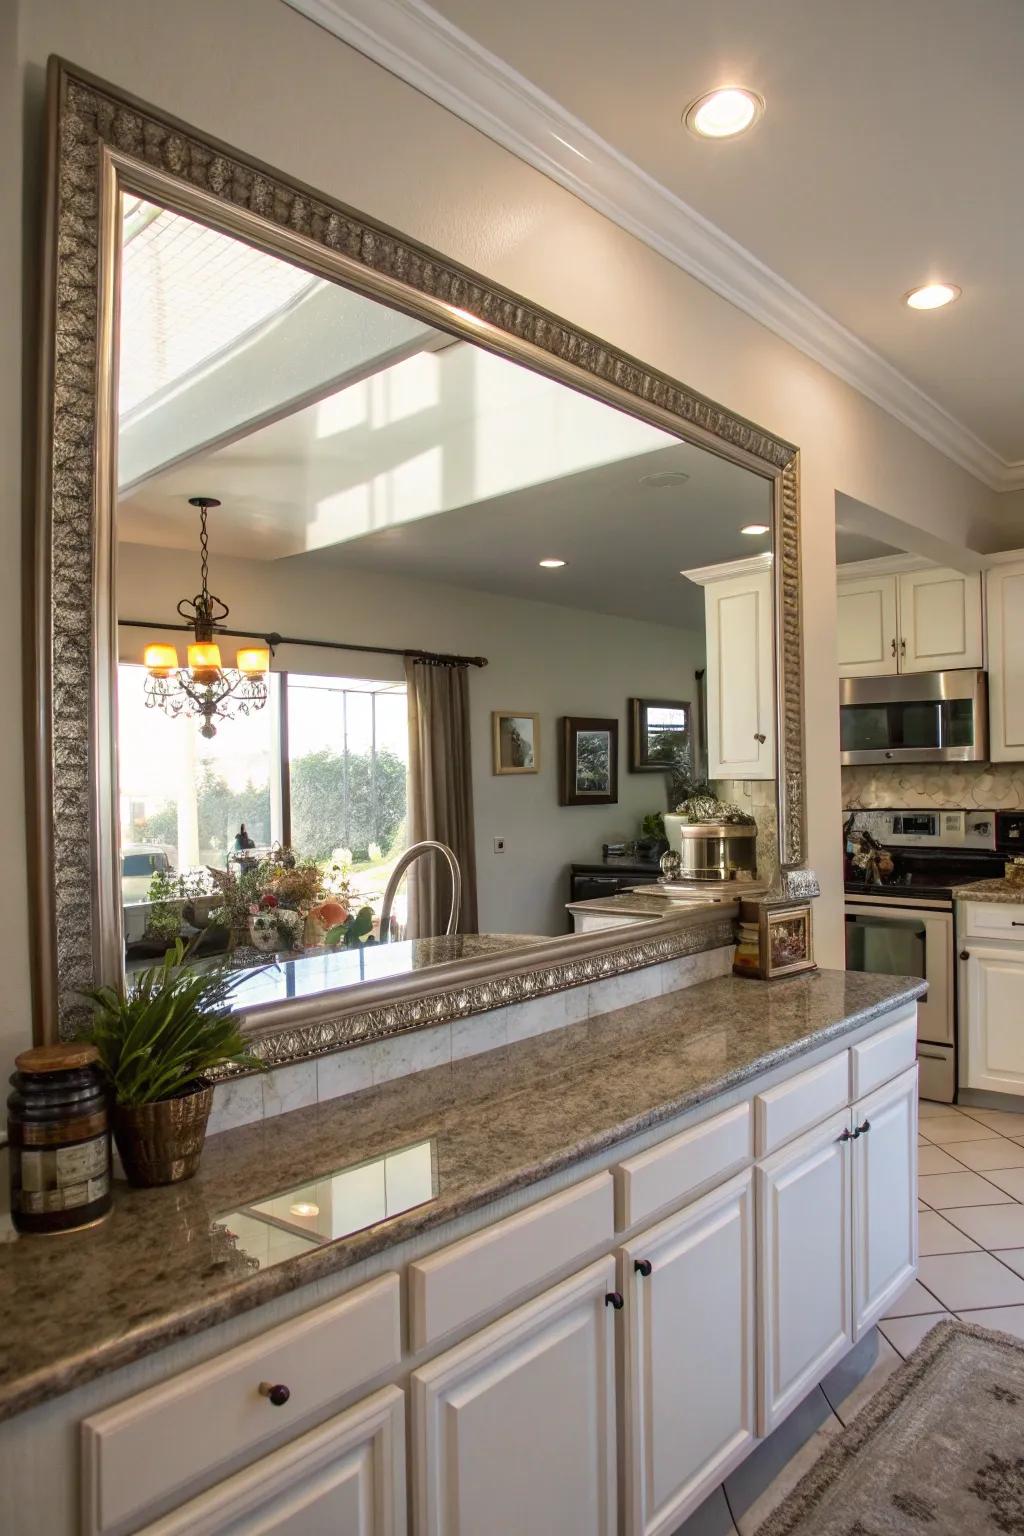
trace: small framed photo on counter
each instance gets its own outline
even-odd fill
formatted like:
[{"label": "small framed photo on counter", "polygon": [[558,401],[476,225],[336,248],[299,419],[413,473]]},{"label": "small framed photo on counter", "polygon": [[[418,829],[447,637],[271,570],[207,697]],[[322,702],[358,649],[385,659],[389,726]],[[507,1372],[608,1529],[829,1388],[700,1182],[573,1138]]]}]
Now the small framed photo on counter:
[{"label": "small framed photo on counter", "polygon": [[811,901],[769,896],[741,901],[738,940],[733,969],[735,974],[767,980],[816,969],[813,956],[813,922]]}]

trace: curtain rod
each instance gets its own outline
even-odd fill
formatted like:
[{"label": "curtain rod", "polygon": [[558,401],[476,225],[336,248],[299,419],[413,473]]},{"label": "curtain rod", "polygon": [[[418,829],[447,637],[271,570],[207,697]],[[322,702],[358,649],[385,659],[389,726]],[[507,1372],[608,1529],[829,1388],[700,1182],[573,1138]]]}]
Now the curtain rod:
[{"label": "curtain rod", "polygon": [[[214,633],[237,638],[262,638],[273,652],[279,645],[294,645],[373,654],[400,656],[436,665],[485,667],[489,664],[487,658],[440,653],[414,648],[405,649],[284,636],[274,631],[260,635],[258,631],[218,627]],[[187,623],[118,619],[118,626],[191,632],[193,626]]]}]

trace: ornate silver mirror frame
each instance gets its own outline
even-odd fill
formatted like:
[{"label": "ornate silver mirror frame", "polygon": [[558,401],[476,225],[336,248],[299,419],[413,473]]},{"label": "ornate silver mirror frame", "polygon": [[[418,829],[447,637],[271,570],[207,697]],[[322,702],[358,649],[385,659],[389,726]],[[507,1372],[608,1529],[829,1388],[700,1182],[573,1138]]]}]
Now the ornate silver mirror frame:
[{"label": "ornate silver mirror frame", "polygon": [[[34,585],[36,665],[33,718],[36,1005],[39,1039],[72,1034],[80,1015],[80,990],[120,974],[121,915],[116,874],[116,782],[112,684],[117,651],[114,577],[116,297],[120,191],[139,193],[593,395],[761,475],[773,485],[779,830],[780,860],[798,866],[805,860],[798,452],[794,447],[538,307],[379,224],[227,148],[59,60],[50,61],[48,210],[42,280],[44,309]],[[646,922],[641,938],[621,929],[558,939],[519,954],[440,966],[394,983],[378,983],[262,1010],[250,1020],[264,1059],[281,1062],[524,999],[728,942],[732,919],[706,913]]]}]

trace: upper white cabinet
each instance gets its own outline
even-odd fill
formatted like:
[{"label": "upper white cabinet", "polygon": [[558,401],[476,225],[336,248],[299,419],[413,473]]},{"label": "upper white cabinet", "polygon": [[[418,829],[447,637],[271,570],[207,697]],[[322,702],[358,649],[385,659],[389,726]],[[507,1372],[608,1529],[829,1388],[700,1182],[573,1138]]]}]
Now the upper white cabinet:
[{"label": "upper white cabinet", "polygon": [[1024,561],[994,566],[987,574],[988,652],[989,678],[990,756],[992,761],[1024,761]]},{"label": "upper white cabinet", "polygon": [[773,584],[771,555],[762,556],[682,573],[704,588],[707,654],[706,676],[709,779],[772,779],[775,775],[775,688],[773,628]]},{"label": "upper white cabinet", "polygon": [[838,663],[840,676],[875,676],[984,666],[981,575],[931,566],[925,569],[898,572],[879,570],[847,576],[840,573],[837,590]]}]

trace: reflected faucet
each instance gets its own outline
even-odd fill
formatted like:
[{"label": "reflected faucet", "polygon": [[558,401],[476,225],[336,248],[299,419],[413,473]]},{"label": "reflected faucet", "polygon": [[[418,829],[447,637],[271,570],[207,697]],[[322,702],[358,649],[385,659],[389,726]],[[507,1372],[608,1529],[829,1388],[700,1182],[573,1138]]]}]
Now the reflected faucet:
[{"label": "reflected faucet", "polygon": [[461,904],[461,871],[456,857],[450,847],[438,841],[424,840],[413,845],[400,857],[386,886],[381,905],[379,931],[382,943],[389,941],[391,911],[395,895],[403,875],[410,865],[418,858],[432,851],[436,851],[443,855],[449,865],[452,887],[452,903],[445,933],[448,937],[456,932]]}]

